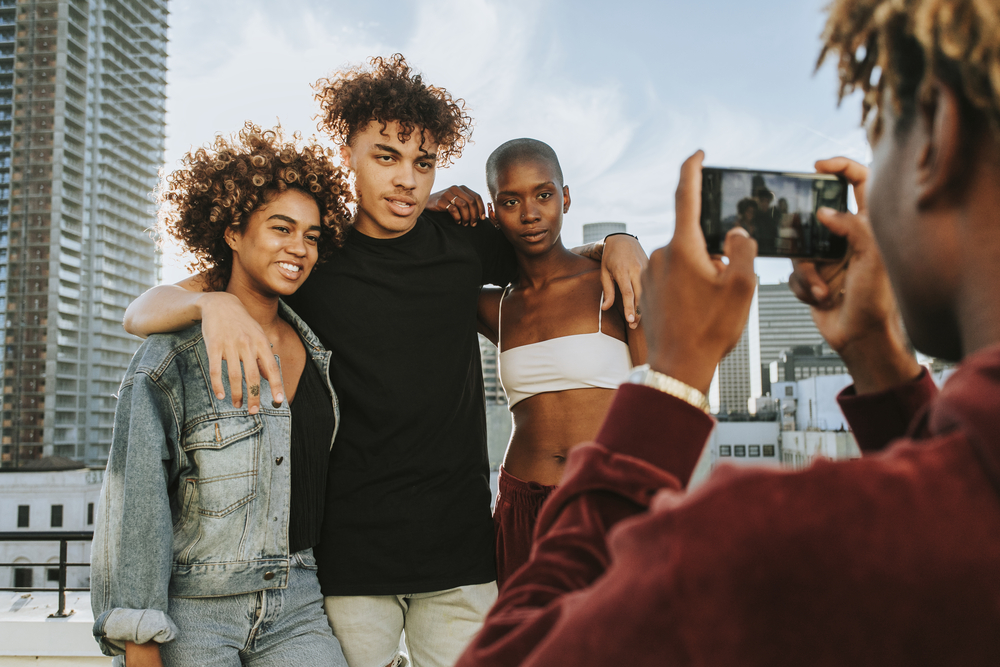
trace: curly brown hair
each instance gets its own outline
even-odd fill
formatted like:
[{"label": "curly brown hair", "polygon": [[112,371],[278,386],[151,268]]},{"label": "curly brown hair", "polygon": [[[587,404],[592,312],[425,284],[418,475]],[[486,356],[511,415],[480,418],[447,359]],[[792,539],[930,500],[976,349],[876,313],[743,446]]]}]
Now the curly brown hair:
[{"label": "curly brown hair", "polygon": [[[320,109],[318,128],[343,145],[349,145],[356,134],[373,121],[380,122],[383,133],[389,122],[399,122],[400,131],[398,137],[401,142],[407,141],[414,132],[427,132],[438,144],[438,166],[447,166],[460,156],[471,135],[473,123],[466,111],[465,100],[453,98],[445,89],[424,84],[420,74],[413,72],[403,56],[397,53],[390,58],[374,57],[369,60],[370,68],[360,66],[337,71],[329,77],[318,80],[313,86]],[[425,140],[421,134],[421,148]]]},{"label": "curly brown hair", "polygon": [[351,219],[347,204],[353,199],[346,174],[332,159],[333,152],[312,140],[303,143],[297,134],[287,141],[280,129],[264,130],[249,121],[238,134],[230,138],[218,134],[211,144],[188,153],[182,160],[182,167],[163,178],[157,193],[160,233],[174,239],[195,257],[188,266],[191,270],[205,273],[209,284],[214,290],[225,290],[233,262],[232,250],[223,238],[225,229],[231,226],[242,232],[252,212],[289,188],[302,191],[315,199],[320,212],[321,228],[318,246],[320,262],[335,248],[342,244]]},{"label": "curly brown hair", "polygon": [[929,93],[931,78],[937,78],[953,89],[962,99],[963,111],[987,118],[995,134],[1000,134],[1000,4],[993,0],[834,0],[829,7],[829,14],[817,67],[832,53],[837,58],[840,81],[840,99],[859,88],[864,94],[863,121],[874,108],[875,137],[882,131],[879,104],[886,88],[892,93],[893,109],[900,118],[901,130],[909,124],[920,101]]}]

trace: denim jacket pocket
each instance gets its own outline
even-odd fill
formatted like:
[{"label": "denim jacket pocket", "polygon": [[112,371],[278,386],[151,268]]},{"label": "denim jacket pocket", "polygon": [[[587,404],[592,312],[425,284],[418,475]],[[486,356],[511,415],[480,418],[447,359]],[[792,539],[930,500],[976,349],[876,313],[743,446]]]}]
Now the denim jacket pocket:
[{"label": "denim jacket pocket", "polygon": [[260,453],[262,424],[259,415],[243,415],[202,420],[186,428],[183,435],[182,446],[188,457],[190,466],[185,477],[187,481],[193,481],[196,486],[195,502],[199,514],[209,517],[223,517],[249,502],[255,497]]}]

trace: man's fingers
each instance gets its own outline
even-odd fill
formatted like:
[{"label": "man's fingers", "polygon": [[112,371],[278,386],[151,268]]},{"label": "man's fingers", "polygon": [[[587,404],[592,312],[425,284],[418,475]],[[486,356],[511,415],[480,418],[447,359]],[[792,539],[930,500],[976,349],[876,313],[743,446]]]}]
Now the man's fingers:
[{"label": "man's fingers", "polygon": [[842,175],[854,188],[855,198],[860,209],[866,209],[865,194],[865,184],[868,174],[868,168],[855,161],[842,157],[837,157],[829,159],[817,161],[814,166],[819,173]]},{"label": "man's fingers", "polygon": [[227,369],[233,406],[237,408],[242,407],[243,401],[242,374],[239,354],[235,348],[227,349],[226,357]]},{"label": "man's fingers", "polygon": [[699,150],[683,163],[679,181],[675,196],[675,209],[676,215],[673,242],[688,246],[701,244],[702,249],[706,247],[703,235],[700,228],[700,221],[703,151]]},{"label": "man's fingers", "polygon": [[247,392],[248,394],[246,398],[248,410],[250,414],[258,414],[260,403],[261,383],[258,371],[258,363],[243,362],[243,366],[246,378]]},{"label": "man's fingers", "polygon": [[855,250],[866,247],[871,235],[869,230],[863,219],[856,214],[848,212],[841,212],[830,208],[822,207],[817,212],[817,219],[831,231],[848,239],[848,244]]},{"label": "man's fingers", "polygon": [[[639,318],[639,314],[637,309],[638,299],[631,283],[627,281],[619,287],[623,303],[623,309],[626,321],[632,329],[638,325]],[[641,294],[641,285],[639,288]]]},{"label": "man's fingers", "polygon": [[735,227],[727,233],[724,243],[724,251],[729,260],[727,274],[734,273],[754,276],[754,262],[757,252],[757,242],[751,238],[746,230],[741,227]]},{"label": "man's fingers", "polygon": [[210,375],[210,379],[212,390],[218,400],[224,400],[225,396],[225,391],[222,379],[222,373],[221,369],[223,357],[221,352],[208,349]]},{"label": "man's fingers", "polygon": [[812,306],[819,306],[828,300],[830,296],[829,287],[819,274],[814,262],[799,260],[793,260],[794,269],[789,281],[790,288],[795,296],[801,301]]},{"label": "man's fingers", "polygon": [[603,296],[601,307],[602,310],[608,310],[614,304],[615,296],[615,282],[609,270],[602,266],[601,273],[601,277]]},{"label": "man's fingers", "polygon": [[267,350],[259,357],[258,362],[260,370],[264,377],[268,382],[274,403],[278,405],[282,404],[284,400],[284,390],[280,370],[273,353],[269,345]]},{"label": "man's fingers", "polygon": [[486,219],[486,206],[481,196],[476,192],[466,186],[460,186],[470,202],[470,208],[474,217],[473,224],[477,221]]}]

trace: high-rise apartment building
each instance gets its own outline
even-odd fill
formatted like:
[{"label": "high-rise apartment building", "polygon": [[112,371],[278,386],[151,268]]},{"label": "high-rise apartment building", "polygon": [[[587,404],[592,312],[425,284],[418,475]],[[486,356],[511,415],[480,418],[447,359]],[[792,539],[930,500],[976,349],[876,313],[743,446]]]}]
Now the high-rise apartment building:
[{"label": "high-rise apartment building", "polygon": [[117,386],[138,341],[124,333],[121,323],[127,303],[157,282],[158,260],[149,230],[154,220],[149,193],[154,189],[164,147],[167,4],[159,0],[0,0],[0,312],[4,329],[1,467],[14,467],[43,455],[58,455],[98,463],[105,459],[110,445]]},{"label": "high-rise apartment building", "polygon": [[760,338],[760,362],[765,368],[772,362],[780,359],[781,353],[787,349],[798,346],[822,344],[823,339],[812,319],[809,306],[798,300],[791,291],[787,282],[778,284],[762,284],[758,286],[758,311]]},{"label": "high-rise apartment building", "polygon": [[609,234],[616,233],[626,232],[626,223],[622,222],[596,222],[594,223],[588,223],[583,225],[583,243],[586,244],[602,240]]},{"label": "high-rise apartment building", "polygon": [[732,412],[744,413],[748,411],[748,402],[752,395],[752,387],[750,367],[750,328],[749,323],[745,327],[737,345],[720,363],[718,369],[719,403],[719,414],[726,414]]}]

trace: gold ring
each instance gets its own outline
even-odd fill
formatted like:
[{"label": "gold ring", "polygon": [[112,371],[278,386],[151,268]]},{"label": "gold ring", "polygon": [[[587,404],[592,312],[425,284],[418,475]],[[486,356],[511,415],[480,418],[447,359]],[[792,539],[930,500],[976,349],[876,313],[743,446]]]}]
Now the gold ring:
[{"label": "gold ring", "polygon": [[457,194],[456,196],[452,198],[451,202],[452,206],[457,198],[458,198]]}]

